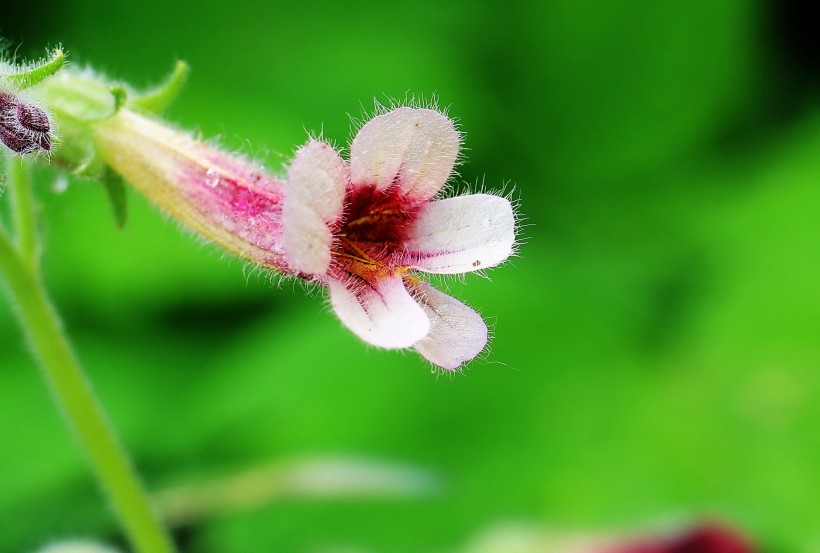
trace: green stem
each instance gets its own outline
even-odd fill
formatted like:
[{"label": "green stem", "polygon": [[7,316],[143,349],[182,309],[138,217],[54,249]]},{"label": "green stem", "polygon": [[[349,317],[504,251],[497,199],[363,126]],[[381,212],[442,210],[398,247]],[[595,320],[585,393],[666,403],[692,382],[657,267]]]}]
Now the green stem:
[{"label": "green stem", "polygon": [[175,549],[139,481],[127,456],[123,450],[65,336],[58,316],[50,302],[35,264],[29,262],[4,231],[0,228],[0,276],[5,278],[12,298],[15,302],[21,325],[39,362],[43,374],[68,424],[75,434],[103,490],[119,518],[134,549],[140,553],[172,553]]},{"label": "green stem", "polygon": [[38,262],[39,256],[36,224],[34,206],[30,182],[30,176],[24,159],[14,157],[9,159],[7,164],[9,175],[11,199],[12,219],[13,226],[17,240],[19,253],[34,267]]}]

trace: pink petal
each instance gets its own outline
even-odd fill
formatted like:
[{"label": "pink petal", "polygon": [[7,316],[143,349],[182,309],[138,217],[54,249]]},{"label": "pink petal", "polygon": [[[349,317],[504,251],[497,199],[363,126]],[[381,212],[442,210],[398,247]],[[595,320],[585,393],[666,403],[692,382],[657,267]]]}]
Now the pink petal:
[{"label": "pink petal", "polygon": [[443,187],[453,170],[460,144],[460,137],[450,119],[435,110],[404,107],[376,117],[363,126],[351,144],[350,169],[353,184],[371,184],[382,190],[396,183],[403,193],[418,199],[429,199]]},{"label": "pink petal", "polygon": [[407,291],[399,275],[379,280],[373,285],[366,284],[358,290],[352,290],[340,281],[332,280],[329,283],[331,303],[337,315],[346,326],[364,341],[375,346],[392,349],[410,347],[429,333],[431,323],[424,311]]},{"label": "pink petal", "polygon": [[445,199],[431,202],[424,206],[412,228],[405,246],[415,260],[413,267],[431,273],[449,274],[462,273],[492,267],[502,262],[511,254],[515,238],[515,220],[510,202],[504,198],[485,194],[476,194]]},{"label": "pink petal", "polygon": [[455,370],[461,365],[477,356],[484,348],[488,339],[488,330],[481,316],[465,304],[425,283],[419,283],[416,287],[420,304],[432,322],[431,330],[427,336],[415,344],[415,349],[428,360],[446,370]]},{"label": "pink petal", "polygon": [[324,274],[328,269],[331,258],[332,232],[327,226],[333,223],[341,216],[348,171],[345,163],[330,145],[316,141],[311,141],[298,151],[288,171],[287,191],[283,208],[283,240],[285,253],[289,266],[296,271],[311,274]]}]

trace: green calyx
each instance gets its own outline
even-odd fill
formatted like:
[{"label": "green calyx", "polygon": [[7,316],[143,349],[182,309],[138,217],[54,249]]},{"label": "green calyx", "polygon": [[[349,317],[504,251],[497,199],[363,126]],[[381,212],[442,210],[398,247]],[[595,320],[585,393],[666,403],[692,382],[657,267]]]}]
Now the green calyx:
[{"label": "green calyx", "polygon": [[70,170],[73,174],[95,180],[103,184],[111,204],[117,225],[123,226],[126,220],[127,208],[125,184],[119,176],[108,167],[97,154],[94,136],[95,125],[114,117],[122,108],[147,113],[159,113],[170,105],[180,93],[186,81],[189,70],[186,63],[179,61],[165,82],[145,93],[138,93],[127,85],[111,81],[87,69],[83,70],[67,68],[60,79],[43,80],[36,89],[53,115],[60,131],[60,146],[55,153],[58,163]]},{"label": "green calyx", "polygon": [[184,87],[187,81],[189,73],[189,67],[187,63],[183,61],[177,61],[171,73],[161,85],[135,98],[128,106],[139,111],[154,113],[159,113],[163,111],[174,102]]},{"label": "green calyx", "polygon": [[9,73],[2,78],[9,87],[18,90],[24,90],[35,86],[44,80],[53,75],[63,67],[66,61],[66,53],[60,48],[55,48],[48,57],[40,62],[28,67],[22,69],[11,66],[9,68]]},{"label": "green calyx", "polygon": [[[53,160],[73,174],[101,182],[106,192],[118,226],[125,225],[127,212],[126,189],[123,179],[105,164],[97,153],[94,136],[96,124],[114,117],[122,108],[147,113],[158,114],[171,105],[183,89],[189,75],[189,67],[184,61],[177,61],[169,76],[159,85],[141,94],[128,85],[110,80],[88,69],[66,67],[66,53],[59,47],[50,51],[41,61],[26,65],[17,65],[0,60],[0,90],[15,92],[31,89],[33,95],[46,106],[59,135],[56,139]],[[60,71],[60,78],[50,78]]]}]

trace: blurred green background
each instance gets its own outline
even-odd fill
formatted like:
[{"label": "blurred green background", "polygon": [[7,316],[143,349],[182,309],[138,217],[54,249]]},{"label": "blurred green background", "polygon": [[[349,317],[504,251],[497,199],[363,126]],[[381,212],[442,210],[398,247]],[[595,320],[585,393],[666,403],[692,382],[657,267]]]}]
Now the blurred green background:
[{"label": "blurred green background", "polygon": [[[47,280],[82,360],[151,490],[195,483],[294,458],[355,457],[428,469],[441,484],[433,494],[406,498],[278,498],[253,508],[201,517],[178,528],[177,537],[187,552],[451,552],[500,521],[521,520],[548,527],[591,531],[683,523],[705,517],[729,521],[775,552],[820,550],[820,128],[817,33],[800,2],[599,0],[362,3],[170,0],[1,2],[0,30],[22,56],[40,55],[46,46],[62,42],[76,65],[86,64],[139,86],[155,84],[179,57],[192,65],[190,82],[169,119],[280,168],[311,130],[346,145],[353,117],[371,109],[373,99],[437,96],[466,133],[467,161],[455,186],[515,190],[526,218],[521,256],[483,279],[447,280],[446,288],[482,312],[496,329],[491,351],[455,378],[438,377],[413,353],[379,351],[363,345],[331,315],[322,298],[295,285],[279,287],[189,235],[132,192],[128,225],[116,230],[101,186],[74,180],[64,194],[52,191],[56,172],[39,171]],[[117,529],[37,374],[3,294],[0,310],[0,553],[25,552],[59,537],[90,536],[118,544]]]}]

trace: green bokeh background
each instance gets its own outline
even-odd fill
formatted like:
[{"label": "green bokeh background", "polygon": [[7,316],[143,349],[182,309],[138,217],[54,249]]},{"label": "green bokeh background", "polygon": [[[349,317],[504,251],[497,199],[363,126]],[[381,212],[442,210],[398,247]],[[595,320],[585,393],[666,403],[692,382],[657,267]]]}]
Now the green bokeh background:
[{"label": "green bokeh background", "polygon": [[[331,315],[323,298],[296,285],[278,286],[178,228],[132,190],[128,226],[116,229],[101,186],[74,180],[62,195],[51,190],[55,172],[39,172],[47,281],[97,390],[150,488],[197,481],[290,458],[341,455],[408,464],[433,471],[444,482],[439,494],[417,499],[287,499],[189,524],[176,534],[188,553],[358,551],[401,553],[454,551],[476,534],[502,521],[523,520],[547,527],[599,531],[717,518],[741,528],[771,551],[820,551],[820,129],[816,69],[799,38],[799,18],[782,17],[797,2],[598,0],[376,3],[157,0],[2,2],[0,30],[23,55],[39,55],[48,44],[63,43],[72,59],[139,86],[155,84],[179,57],[193,67],[189,86],[169,114],[171,121],[262,159],[277,172],[312,130],[344,145],[351,135],[350,117],[372,110],[373,98],[437,97],[466,132],[467,159],[455,187],[514,190],[526,218],[520,256],[484,279],[446,280],[447,290],[479,309],[495,328],[491,351],[455,378],[438,377],[413,353],[380,351],[364,346]],[[25,552],[60,537],[91,536],[117,544],[118,532],[37,373],[3,295],[0,303],[0,553]]]}]

